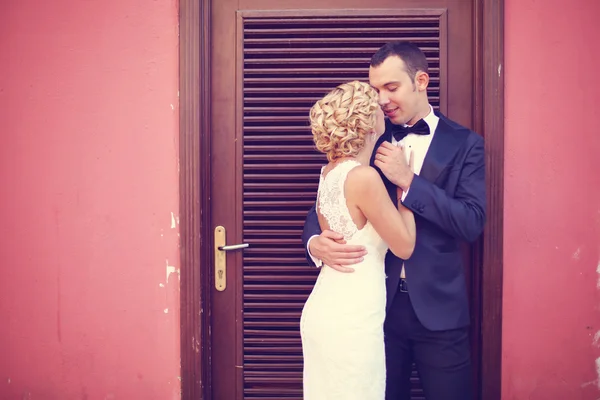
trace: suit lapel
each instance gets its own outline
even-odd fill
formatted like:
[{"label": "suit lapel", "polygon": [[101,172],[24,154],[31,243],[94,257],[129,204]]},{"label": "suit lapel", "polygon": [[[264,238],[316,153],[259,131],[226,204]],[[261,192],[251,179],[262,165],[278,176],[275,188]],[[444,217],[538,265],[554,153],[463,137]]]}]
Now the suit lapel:
[{"label": "suit lapel", "polygon": [[[443,114],[436,112],[439,120],[434,136],[425,157],[419,176],[434,184],[441,174],[451,163],[460,147],[468,132],[465,128],[460,129],[456,129],[453,122],[448,120]],[[370,163],[380,173],[392,201],[397,205],[396,188],[374,164],[375,154],[380,145],[385,141],[392,142],[392,130],[389,126],[390,122],[386,118],[386,129],[383,135],[379,139],[374,148]]]},{"label": "suit lapel", "polygon": [[454,158],[456,153],[460,147],[462,140],[466,135],[460,131],[455,130],[449,123],[445,116],[440,113],[436,113],[440,119],[433,138],[424,160],[419,176],[434,184],[442,172],[447,168]]},{"label": "suit lapel", "polygon": [[377,168],[374,164],[375,157],[378,147],[385,141],[392,143],[392,131],[389,127],[390,122],[386,118],[386,129],[385,131],[378,140],[374,148],[372,156],[370,161],[370,165],[376,169],[380,174],[390,197],[396,206],[397,206],[396,186],[388,180],[378,167]]}]

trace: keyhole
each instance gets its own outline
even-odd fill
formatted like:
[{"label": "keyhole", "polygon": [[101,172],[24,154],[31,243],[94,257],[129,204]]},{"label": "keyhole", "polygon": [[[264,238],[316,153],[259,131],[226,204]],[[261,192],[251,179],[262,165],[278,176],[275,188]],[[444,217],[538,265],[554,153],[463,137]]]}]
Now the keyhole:
[{"label": "keyhole", "polygon": [[222,279],[223,277],[223,270],[219,270],[218,273],[219,279]]}]

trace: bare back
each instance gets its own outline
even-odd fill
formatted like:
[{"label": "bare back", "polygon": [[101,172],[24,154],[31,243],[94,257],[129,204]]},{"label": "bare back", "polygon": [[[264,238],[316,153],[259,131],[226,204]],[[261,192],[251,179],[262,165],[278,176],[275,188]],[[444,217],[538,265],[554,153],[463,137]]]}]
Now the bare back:
[{"label": "bare back", "polygon": [[405,259],[409,258],[414,249],[416,231],[414,217],[411,212],[400,204],[396,207],[391,200],[381,178],[376,170],[369,166],[364,166],[355,160],[346,160],[336,164],[329,164],[323,168],[320,180],[317,204],[317,214],[321,230],[329,229],[343,235],[346,242],[353,238],[356,233],[362,231],[365,226],[370,223],[396,256]]}]

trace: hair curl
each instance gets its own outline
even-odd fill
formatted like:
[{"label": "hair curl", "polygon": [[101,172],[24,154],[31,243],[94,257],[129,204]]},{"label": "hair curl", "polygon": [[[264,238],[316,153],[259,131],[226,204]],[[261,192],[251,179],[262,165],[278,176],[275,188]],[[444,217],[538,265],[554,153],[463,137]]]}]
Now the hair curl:
[{"label": "hair curl", "polygon": [[366,135],[373,131],[376,123],[376,111],[378,107],[378,93],[369,85],[358,80],[340,85],[314,104],[310,111],[310,120],[313,137],[317,150],[327,155],[327,159],[331,162],[342,157],[355,156],[364,147]]}]

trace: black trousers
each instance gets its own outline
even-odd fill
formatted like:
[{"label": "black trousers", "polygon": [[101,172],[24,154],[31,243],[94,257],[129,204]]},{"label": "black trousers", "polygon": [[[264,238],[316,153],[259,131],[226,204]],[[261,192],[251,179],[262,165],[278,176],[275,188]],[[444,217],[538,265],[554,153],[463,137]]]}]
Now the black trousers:
[{"label": "black trousers", "polygon": [[420,377],[426,400],[472,400],[472,376],[468,327],[445,331],[430,331],[421,324],[414,311],[408,293],[398,291],[388,312],[384,326],[387,376],[386,391],[386,400],[410,400],[410,379],[413,361],[415,363]]}]

